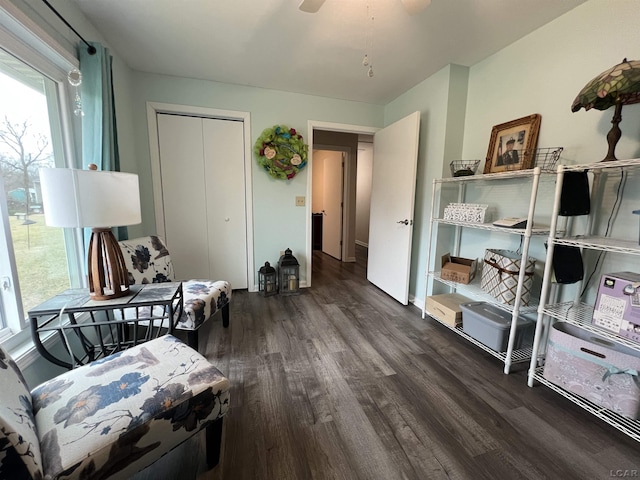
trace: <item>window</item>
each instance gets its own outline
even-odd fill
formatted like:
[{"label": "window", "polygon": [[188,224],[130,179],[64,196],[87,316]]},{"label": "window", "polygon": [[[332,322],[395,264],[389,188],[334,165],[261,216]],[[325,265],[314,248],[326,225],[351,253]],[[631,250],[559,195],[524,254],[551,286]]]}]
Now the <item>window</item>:
[{"label": "window", "polygon": [[72,135],[68,120],[66,72],[40,54],[32,54],[26,44],[11,45],[10,37],[0,35],[0,342],[17,343],[28,338],[28,332],[17,335],[25,329],[28,310],[67,288],[81,286],[80,259],[81,238],[77,232],[46,226],[39,182],[38,170],[42,167],[63,167],[72,165],[69,145]]}]

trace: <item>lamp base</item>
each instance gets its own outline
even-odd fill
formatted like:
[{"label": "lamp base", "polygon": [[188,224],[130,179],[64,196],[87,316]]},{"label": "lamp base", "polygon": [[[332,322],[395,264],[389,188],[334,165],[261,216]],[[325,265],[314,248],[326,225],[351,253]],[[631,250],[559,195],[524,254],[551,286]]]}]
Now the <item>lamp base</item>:
[{"label": "lamp base", "polygon": [[90,297],[94,300],[107,300],[129,295],[128,273],[123,256],[116,239],[110,228],[93,228],[88,251],[88,264]]},{"label": "lamp base", "polygon": [[617,144],[621,137],[621,131],[619,125],[621,118],[622,103],[617,102],[615,108],[614,115],[611,122],[612,126],[611,130],[607,133],[608,149],[607,156],[601,162],[612,161],[617,160],[615,153],[615,149]]}]

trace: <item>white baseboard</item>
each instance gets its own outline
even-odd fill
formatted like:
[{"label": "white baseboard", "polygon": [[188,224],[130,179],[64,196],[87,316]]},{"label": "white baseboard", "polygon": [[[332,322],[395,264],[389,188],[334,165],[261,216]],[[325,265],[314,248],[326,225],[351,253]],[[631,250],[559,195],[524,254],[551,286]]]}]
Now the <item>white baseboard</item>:
[{"label": "white baseboard", "polygon": [[422,310],[424,306],[424,300],[420,299],[410,295],[409,298],[409,302],[418,307]]},{"label": "white baseboard", "polygon": [[368,243],[363,242],[358,240],[355,240],[355,242],[357,245],[364,246],[362,247],[368,248]]}]

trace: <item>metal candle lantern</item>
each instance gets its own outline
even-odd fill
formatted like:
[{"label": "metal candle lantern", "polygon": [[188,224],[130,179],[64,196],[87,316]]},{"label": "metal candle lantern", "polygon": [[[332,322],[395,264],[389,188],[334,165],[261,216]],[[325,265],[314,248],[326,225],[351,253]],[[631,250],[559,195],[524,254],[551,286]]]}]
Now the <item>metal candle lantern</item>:
[{"label": "metal candle lantern", "polygon": [[268,261],[260,268],[258,273],[259,289],[259,293],[265,297],[277,294],[277,274],[275,268],[271,266]]},{"label": "metal candle lantern", "polygon": [[279,293],[283,295],[299,294],[299,264],[296,258],[292,255],[292,251],[290,249],[286,249],[284,255],[281,256],[278,262],[279,284]]}]

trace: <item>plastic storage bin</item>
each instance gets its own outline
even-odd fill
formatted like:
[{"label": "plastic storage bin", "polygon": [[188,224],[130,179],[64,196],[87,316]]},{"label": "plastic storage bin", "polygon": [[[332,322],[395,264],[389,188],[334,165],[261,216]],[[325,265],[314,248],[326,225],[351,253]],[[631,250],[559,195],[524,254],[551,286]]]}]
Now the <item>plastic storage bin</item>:
[{"label": "plastic storage bin", "polygon": [[[498,352],[503,352],[507,350],[512,314],[485,302],[468,302],[460,305],[462,311],[463,331],[488,347]],[[517,322],[514,349],[519,349],[532,344],[535,323],[519,315]]]}]

